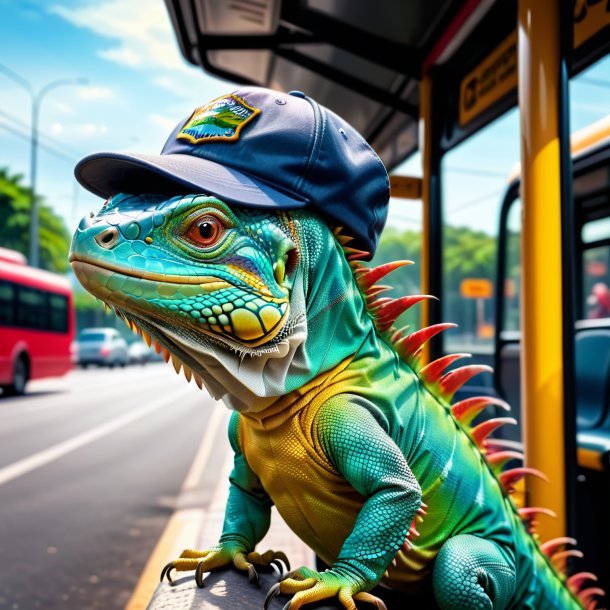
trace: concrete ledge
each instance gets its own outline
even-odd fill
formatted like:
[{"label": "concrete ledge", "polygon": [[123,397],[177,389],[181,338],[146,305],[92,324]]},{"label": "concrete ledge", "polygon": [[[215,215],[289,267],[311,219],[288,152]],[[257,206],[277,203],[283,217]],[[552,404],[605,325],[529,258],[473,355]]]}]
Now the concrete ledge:
[{"label": "concrete ledge", "polygon": [[[201,590],[196,585],[193,572],[175,579],[173,584],[165,583],[160,584],[148,606],[148,610],[247,610],[251,609],[262,610],[265,597],[268,591],[277,581],[277,572],[259,572],[260,587],[249,583],[246,574],[240,573],[234,569],[224,569],[210,573],[205,579],[205,587]],[[334,601],[308,605],[306,609],[333,610],[343,608],[339,603]],[[269,610],[282,610],[290,598],[286,596],[280,596],[275,598],[269,606]],[[367,605],[363,607],[372,607]]]}]

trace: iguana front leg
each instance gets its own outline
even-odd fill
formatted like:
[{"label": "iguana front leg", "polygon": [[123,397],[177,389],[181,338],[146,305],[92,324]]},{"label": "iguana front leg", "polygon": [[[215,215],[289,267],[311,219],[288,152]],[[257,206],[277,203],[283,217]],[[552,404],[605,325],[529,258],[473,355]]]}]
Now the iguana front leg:
[{"label": "iguana front leg", "polygon": [[421,509],[421,490],[401,451],[369,411],[358,403],[359,398],[341,395],[328,400],[321,408],[315,421],[315,433],[325,455],[338,472],[366,499],[359,513],[352,531],[345,541],[338,558],[332,568],[321,573],[307,568],[302,568],[271,589],[265,607],[276,594],[295,594],[286,608],[296,610],[305,604],[336,596],[343,606],[351,610],[356,608],[354,599],[373,602],[377,599],[366,593],[380,581],[387,567],[405,541],[417,512]]},{"label": "iguana front leg", "polygon": [[175,560],[166,565],[161,574],[161,581],[166,575],[171,583],[171,571],[196,571],[196,581],[199,587],[203,586],[203,573],[232,563],[239,570],[248,571],[250,582],[258,582],[258,575],[254,566],[265,566],[282,561],[290,569],[288,560],[285,553],[270,551],[260,554],[254,550],[256,545],[265,535],[269,528],[272,502],[263,489],[258,478],[249,467],[239,447],[238,438],[238,415],[235,411],[232,416],[229,427],[229,437],[234,453],[234,467],[230,477],[230,487],[222,533],[218,545],[203,551],[187,549]]}]

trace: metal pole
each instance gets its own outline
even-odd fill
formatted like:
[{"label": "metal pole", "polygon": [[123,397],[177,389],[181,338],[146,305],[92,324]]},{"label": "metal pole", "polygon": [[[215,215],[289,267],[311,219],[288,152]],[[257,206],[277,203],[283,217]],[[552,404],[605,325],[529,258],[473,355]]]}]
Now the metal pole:
[{"label": "metal pole", "polygon": [[567,491],[572,483],[567,465],[575,463],[574,447],[575,421],[566,377],[573,369],[571,346],[565,343],[566,332],[571,341],[574,330],[570,303],[563,296],[573,294],[570,279],[561,265],[571,265],[573,261],[563,259],[566,253],[562,233],[565,222],[564,207],[570,203],[561,199],[571,190],[565,187],[571,179],[569,164],[561,161],[569,153],[565,56],[569,51],[562,42],[561,27],[571,27],[571,23],[560,14],[562,4],[556,0],[519,0],[519,98],[521,137],[523,218],[522,239],[522,401],[526,465],[546,473],[549,483],[532,478],[527,481],[528,505],[551,508],[558,516],[553,521],[541,515],[538,530],[542,540],[565,535],[568,531]]},{"label": "metal pole", "polygon": [[36,181],[37,163],[38,141],[38,120],[40,101],[41,96],[34,96],[32,100],[30,158],[30,188],[31,206],[29,264],[35,267],[39,267],[39,216],[38,203],[36,195]]},{"label": "metal pole", "polygon": [[30,149],[30,182],[31,212],[30,233],[29,264],[35,267],[39,267],[39,210],[36,192],[37,159],[38,147],[38,124],[40,107],[44,96],[51,90],[57,87],[65,85],[84,85],[89,81],[85,78],[64,79],[51,82],[35,93],[29,81],[3,64],[0,64],[0,71],[28,92],[31,99],[31,126]]},{"label": "metal pole", "polygon": [[44,86],[32,99],[31,147],[30,181],[31,197],[30,247],[30,266],[39,267],[39,206],[36,194],[37,161],[38,149],[38,125],[40,109],[44,96],[52,90],[60,86],[75,85],[82,85],[88,83],[87,79],[81,78],[76,79],[64,79],[52,82]]}]

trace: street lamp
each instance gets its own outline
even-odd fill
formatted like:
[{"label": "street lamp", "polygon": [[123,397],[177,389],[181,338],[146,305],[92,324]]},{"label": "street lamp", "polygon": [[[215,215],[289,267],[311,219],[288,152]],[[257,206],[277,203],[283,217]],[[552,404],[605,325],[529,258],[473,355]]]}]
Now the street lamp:
[{"label": "street lamp", "polygon": [[88,83],[87,78],[63,79],[54,81],[45,85],[36,93],[29,82],[21,76],[4,65],[0,64],[0,71],[17,83],[28,92],[31,98],[31,133],[30,174],[31,206],[30,241],[30,252],[29,261],[31,266],[39,267],[39,212],[36,194],[37,156],[38,150],[38,125],[40,109],[43,98],[52,90],[61,86],[74,85],[83,85]]}]

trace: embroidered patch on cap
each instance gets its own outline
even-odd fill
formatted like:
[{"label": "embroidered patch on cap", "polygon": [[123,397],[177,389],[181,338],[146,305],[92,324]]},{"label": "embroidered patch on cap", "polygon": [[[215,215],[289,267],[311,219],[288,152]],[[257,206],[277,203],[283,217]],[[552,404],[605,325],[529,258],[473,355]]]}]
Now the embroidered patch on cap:
[{"label": "embroidered patch on cap", "polygon": [[196,109],[192,115],[187,121],[176,137],[197,144],[210,141],[234,141],[238,139],[240,131],[248,122],[261,112],[259,109],[250,106],[242,99],[234,95],[229,95],[216,99],[202,107]]}]

